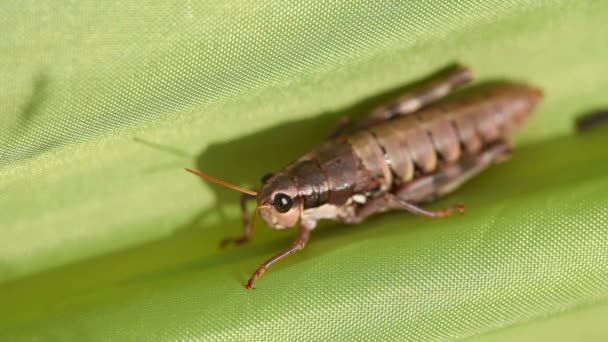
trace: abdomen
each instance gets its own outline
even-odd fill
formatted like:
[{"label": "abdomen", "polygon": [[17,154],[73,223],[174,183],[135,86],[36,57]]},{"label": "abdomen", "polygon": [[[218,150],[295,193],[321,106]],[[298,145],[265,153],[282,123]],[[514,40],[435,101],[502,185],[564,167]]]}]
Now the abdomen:
[{"label": "abdomen", "polygon": [[[382,190],[388,190],[396,184],[401,184],[412,180],[419,175],[433,173],[441,164],[456,162],[466,155],[475,155],[497,141],[508,141],[514,129],[520,126],[535,108],[542,95],[541,91],[521,85],[501,85],[454,100],[441,102],[416,112],[392,119],[370,128],[356,133],[348,139],[354,153],[361,162],[362,173],[366,173],[377,180],[377,186]],[[364,192],[372,190],[361,188],[370,186],[370,182],[365,182],[361,187],[355,187],[355,192]]]}]

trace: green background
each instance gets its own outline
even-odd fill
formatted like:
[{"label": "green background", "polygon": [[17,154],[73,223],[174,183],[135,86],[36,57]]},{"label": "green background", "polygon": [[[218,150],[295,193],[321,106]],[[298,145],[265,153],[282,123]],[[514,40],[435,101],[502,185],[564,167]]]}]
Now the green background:
[{"label": "green background", "polygon": [[[556,340],[605,339],[608,333],[608,201],[608,129],[599,129],[584,135],[572,134],[572,118],[605,104],[608,85],[608,3],[600,1],[329,1],[134,2],[2,1],[0,11],[0,340],[131,340],[372,339],[462,339],[506,341],[515,338]],[[201,181],[182,171],[191,165],[245,186],[256,187],[262,174],[276,169],[318,143],[342,115],[360,116],[413,81],[454,61],[471,65],[480,81],[508,78],[541,86],[547,95],[540,108],[516,139],[517,149],[511,161],[495,167],[433,206],[465,202],[467,214],[444,220],[431,220],[402,213],[385,214],[358,226],[323,225],[313,234],[309,247],[270,270],[253,291],[245,291],[243,283],[260,262],[289,243],[293,235],[261,228],[251,245],[219,251],[217,244],[223,236],[239,234],[238,194]]]}]

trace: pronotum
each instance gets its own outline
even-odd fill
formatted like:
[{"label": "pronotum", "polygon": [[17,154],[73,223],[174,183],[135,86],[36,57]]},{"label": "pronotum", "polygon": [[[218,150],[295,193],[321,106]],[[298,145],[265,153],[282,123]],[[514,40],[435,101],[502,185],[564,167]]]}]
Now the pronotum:
[{"label": "pronotum", "polygon": [[[491,165],[507,159],[511,152],[510,136],[522,124],[535,108],[542,96],[542,90],[521,84],[503,83],[453,99],[442,99],[457,88],[469,83],[473,79],[472,71],[467,67],[456,66],[433,75],[421,84],[390,103],[375,110],[365,119],[345,134],[350,123],[348,119],[341,122],[325,142],[276,173],[264,176],[260,190],[256,192],[229,183],[195,170],[185,169],[208,180],[242,192],[241,205],[243,216],[244,231],[243,236],[222,241],[222,246],[231,242],[241,244],[251,240],[254,234],[255,220],[258,213],[271,228],[282,230],[299,225],[295,240],[289,247],[268,259],[255,271],[246,284],[247,289],[254,289],[254,282],[263,275],[272,264],[305,247],[319,219],[331,219],[350,224],[359,223],[371,215],[388,210],[404,210],[415,214],[433,218],[447,217],[456,211],[463,212],[465,207],[461,204],[438,210],[425,209],[421,205],[450,192]],[[251,221],[247,213],[246,202],[254,199],[258,202]]]}]

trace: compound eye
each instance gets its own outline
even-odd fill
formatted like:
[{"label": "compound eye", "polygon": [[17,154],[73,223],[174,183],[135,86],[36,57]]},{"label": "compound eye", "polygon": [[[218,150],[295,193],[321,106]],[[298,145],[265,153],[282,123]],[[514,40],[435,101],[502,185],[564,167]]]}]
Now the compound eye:
[{"label": "compound eye", "polygon": [[273,204],[276,210],[280,213],[284,213],[288,212],[291,208],[293,204],[293,202],[292,198],[285,194],[281,193],[277,193],[274,197]]}]

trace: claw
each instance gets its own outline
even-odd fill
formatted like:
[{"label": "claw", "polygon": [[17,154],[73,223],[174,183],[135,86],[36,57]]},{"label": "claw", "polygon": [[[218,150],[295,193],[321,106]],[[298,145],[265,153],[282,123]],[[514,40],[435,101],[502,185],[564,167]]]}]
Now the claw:
[{"label": "claw", "polygon": [[262,266],[257,269],[248,281],[246,285],[245,284],[246,289],[255,289],[254,282],[264,274],[266,270],[266,267]]},{"label": "claw", "polygon": [[238,246],[239,245],[241,245],[250,241],[250,238],[243,236],[244,237],[234,238],[227,238],[221,241],[220,244],[220,248],[225,248],[228,244],[233,243]]},{"label": "claw", "polygon": [[464,213],[465,211],[465,205],[461,203],[454,205],[454,209],[461,213]]}]

